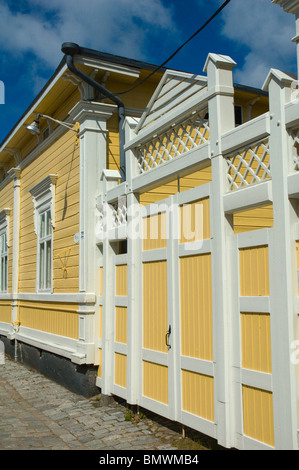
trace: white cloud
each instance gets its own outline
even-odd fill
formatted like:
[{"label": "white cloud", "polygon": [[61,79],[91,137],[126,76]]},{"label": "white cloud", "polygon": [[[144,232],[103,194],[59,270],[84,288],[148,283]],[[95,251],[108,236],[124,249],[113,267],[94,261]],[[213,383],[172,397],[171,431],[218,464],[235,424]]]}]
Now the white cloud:
[{"label": "white cloud", "polygon": [[268,73],[270,68],[278,68],[282,70],[293,72],[294,70],[289,70],[291,62],[295,67],[296,60],[295,47],[291,40],[295,35],[295,20],[294,15],[288,14],[279,6],[272,4],[271,0],[237,0],[231,2],[223,12],[224,26],[222,32],[225,36],[236,43],[236,47],[241,46],[246,48],[247,52],[244,57],[244,63],[239,65],[235,71],[235,80],[243,84],[261,87]]},{"label": "white cloud", "polygon": [[[165,7],[161,0],[97,0],[53,0],[46,2],[42,0],[32,0],[24,1],[18,12],[15,7],[9,9],[9,3],[0,0],[0,16],[1,20],[0,37],[2,52],[21,54],[31,53],[46,65],[52,67],[56,67],[62,57],[61,44],[66,41],[75,42],[82,46],[126,56],[142,59],[146,56],[146,46],[149,42],[151,35],[165,30],[170,31],[174,29],[171,7]],[[14,5],[19,2],[10,3]]]}]

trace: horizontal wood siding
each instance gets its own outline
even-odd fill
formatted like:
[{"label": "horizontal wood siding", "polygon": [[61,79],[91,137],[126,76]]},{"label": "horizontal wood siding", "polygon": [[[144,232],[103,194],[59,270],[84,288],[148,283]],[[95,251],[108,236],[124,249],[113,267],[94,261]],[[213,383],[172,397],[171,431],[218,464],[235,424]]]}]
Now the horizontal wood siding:
[{"label": "horizontal wood siding", "polygon": [[74,243],[74,234],[79,231],[79,147],[75,145],[75,136],[73,132],[69,131],[62,136],[22,171],[21,186],[21,215],[20,246],[20,271],[19,292],[35,292],[37,247],[37,237],[34,231],[33,208],[32,196],[28,191],[50,174],[54,174],[58,176],[56,187],[55,208],[55,228],[53,232],[53,293],[69,293],[78,292],[79,286],[79,244]]},{"label": "horizontal wood siding", "polygon": [[270,205],[264,206],[235,213],[233,217],[234,233],[239,233],[273,227],[273,208],[272,204]]},{"label": "horizontal wood siding", "polygon": [[12,319],[12,310],[11,301],[0,301],[0,322],[9,323],[11,323]]},{"label": "horizontal wood siding", "polygon": [[53,302],[26,302],[22,301],[19,305],[19,319],[21,326],[29,328],[75,339],[78,339],[79,335],[78,331],[79,319],[77,311],[79,305],[57,303]]}]

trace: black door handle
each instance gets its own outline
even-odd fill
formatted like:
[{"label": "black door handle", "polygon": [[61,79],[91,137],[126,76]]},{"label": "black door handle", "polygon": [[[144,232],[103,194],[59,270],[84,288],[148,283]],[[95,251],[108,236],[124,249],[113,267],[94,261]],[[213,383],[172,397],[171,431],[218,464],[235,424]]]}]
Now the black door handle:
[{"label": "black door handle", "polygon": [[171,325],[169,325],[169,328],[165,336],[165,338],[166,346],[168,347],[168,351],[171,347],[171,345],[169,343],[169,337],[171,333]]}]

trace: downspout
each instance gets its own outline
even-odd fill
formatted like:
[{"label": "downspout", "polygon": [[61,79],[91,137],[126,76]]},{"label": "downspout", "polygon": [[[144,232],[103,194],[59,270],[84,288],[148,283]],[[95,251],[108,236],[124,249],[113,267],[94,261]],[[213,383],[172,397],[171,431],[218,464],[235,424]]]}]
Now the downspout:
[{"label": "downspout", "polygon": [[124,182],[126,179],[126,173],[125,154],[124,150],[125,140],[125,132],[124,128],[125,112],[125,108],[124,104],[120,99],[94,80],[79,69],[75,67],[73,59],[74,55],[80,54],[81,50],[77,44],[73,43],[63,43],[61,49],[65,55],[66,63],[70,71],[76,75],[84,81],[93,87],[96,91],[101,93],[112,101],[118,106],[119,124],[119,142],[120,162],[120,166],[121,182]]}]

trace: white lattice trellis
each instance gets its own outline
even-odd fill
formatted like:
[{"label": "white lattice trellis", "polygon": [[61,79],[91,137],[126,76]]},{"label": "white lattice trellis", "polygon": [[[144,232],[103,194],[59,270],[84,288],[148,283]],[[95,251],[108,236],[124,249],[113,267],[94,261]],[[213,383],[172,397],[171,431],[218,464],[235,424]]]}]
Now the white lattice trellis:
[{"label": "white lattice trellis", "polygon": [[126,198],[119,198],[118,202],[112,205],[112,224],[113,228],[116,228],[126,224],[127,222],[127,211]]},{"label": "white lattice trellis", "polygon": [[208,141],[210,133],[207,116],[207,108],[178,124],[173,124],[171,129],[160,135],[156,136],[150,141],[137,149],[137,153],[138,163],[141,173],[148,171],[193,149],[203,144]]},{"label": "white lattice trellis", "polygon": [[228,169],[227,172],[227,176],[229,183],[229,189],[232,190],[237,189],[259,183],[267,179],[271,178],[270,164],[269,143],[268,139],[254,143],[240,150],[239,150],[227,158]]},{"label": "white lattice trellis", "polygon": [[298,128],[291,130],[291,135],[293,139],[293,150],[294,148],[293,155],[294,169],[298,171],[299,169],[299,128]]}]

